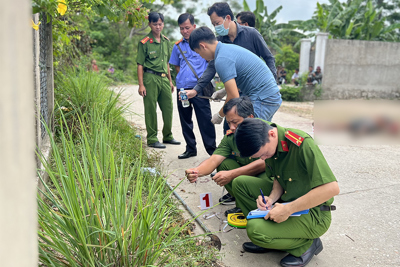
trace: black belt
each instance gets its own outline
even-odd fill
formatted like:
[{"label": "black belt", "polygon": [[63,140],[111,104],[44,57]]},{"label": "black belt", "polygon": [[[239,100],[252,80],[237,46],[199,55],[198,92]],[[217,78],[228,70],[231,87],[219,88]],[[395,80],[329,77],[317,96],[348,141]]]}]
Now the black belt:
[{"label": "black belt", "polygon": [[159,72],[156,72],[149,69],[145,69],[144,71],[149,73],[157,75],[163,77],[167,77],[167,74]]},{"label": "black belt", "polygon": [[328,205],[322,205],[321,207],[320,205],[320,210],[323,211],[332,211],[336,210],[336,206],[334,205],[326,206]]}]

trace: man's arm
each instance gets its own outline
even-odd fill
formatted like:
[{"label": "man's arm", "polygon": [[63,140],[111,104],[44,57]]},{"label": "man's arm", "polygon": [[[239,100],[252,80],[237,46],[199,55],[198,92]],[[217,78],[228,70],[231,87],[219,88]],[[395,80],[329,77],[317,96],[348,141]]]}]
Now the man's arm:
[{"label": "man's arm", "polygon": [[174,65],[176,71],[178,74],[180,70],[180,66],[178,66]]},{"label": "man's arm", "polygon": [[137,64],[137,69],[138,79],[139,87],[138,92],[142,97],[146,96],[146,89],[143,82],[143,66],[139,64]]},{"label": "man's arm", "polygon": [[264,60],[272,73],[276,81],[277,77],[277,73],[275,65],[275,59],[274,57],[268,48],[268,47],[264,39],[258,31],[255,31],[256,35],[254,37],[254,41],[256,48],[257,51],[257,55],[264,59]]},{"label": "man's arm", "polygon": [[[229,102],[230,99],[237,98],[239,97],[239,93],[235,79],[231,79],[224,83],[224,84],[227,95],[226,98],[224,105],[228,102]],[[223,111],[223,107],[222,107],[219,112],[220,117],[224,117]]]},{"label": "man's arm", "polygon": [[169,62],[167,66],[168,70],[168,78],[170,82],[171,89],[171,93],[175,92],[174,91],[174,86],[172,80],[170,71],[170,67]]},{"label": "man's arm", "polygon": [[[201,77],[199,77],[199,79],[196,86],[195,86],[193,90],[195,90],[197,93],[198,95],[201,91],[202,93],[203,88],[207,86],[210,81],[214,78],[216,72],[214,62],[214,60],[213,60],[209,62],[207,67],[206,69],[203,73]],[[193,98],[195,96],[194,94]]]},{"label": "man's arm", "polygon": [[275,207],[266,215],[265,219],[270,219],[278,223],[285,221],[292,214],[296,212],[315,207],[325,202],[340,193],[338,182],[334,181],[314,188],[306,194],[292,202],[286,205],[279,204],[275,204]]},{"label": "man's arm", "polygon": [[259,159],[239,168],[231,170],[223,171],[219,171],[213,178],[213,179],[218,185],[223,186],[224,186],[235,179],[237,177],[241,175],[255,176],[265,171],[265,162],[266,161]]},{"label": "man's arm", "polygon": [[199,166],[195,168],[187,169],[185,172],[188,180],[192,183],[196,181],[198,177],[204,176],[209,174],[215,169],[219,166],[226,157],[219,155],[212,154],[211,157],[203,161]]}]

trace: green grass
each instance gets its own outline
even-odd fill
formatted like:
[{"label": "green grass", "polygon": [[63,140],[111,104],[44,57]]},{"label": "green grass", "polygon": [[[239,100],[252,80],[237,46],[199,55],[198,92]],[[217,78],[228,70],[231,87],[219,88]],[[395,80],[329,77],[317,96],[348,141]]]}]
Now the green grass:
[{"label": "green grass", "polygon": [[135,138],[135,132],[121,116],[127,107],[118,105],[119,94],[110,92],[101,77],[96,77],[94,73],[81,72],[74,76],[69,74],[58,77],[69,77],[64,83],[59,83],[56,95],[58,101],[69,105],[63,109],[59,108],[56,114],[57,122],[57,135],[51,136],[52,156],[49,162],[40,157],[48,175],[49,179],[40,195],[38,193],[39,251],[40,263],[46,266],[210,266],[216,259],[216,251],[205,246],[198,246],[195,238],[189,235],[192,222],[183,219],[177,203],[171,196],[172,192],[167,187],[163,176],[143,173],[140,168],[151,166],[157,160],[146,154],[140,139]]}]

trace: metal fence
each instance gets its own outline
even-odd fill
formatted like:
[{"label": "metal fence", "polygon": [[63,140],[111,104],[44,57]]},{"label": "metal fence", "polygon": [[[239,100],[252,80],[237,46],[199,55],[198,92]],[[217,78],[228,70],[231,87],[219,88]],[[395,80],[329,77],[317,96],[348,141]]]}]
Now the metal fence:
[{"label": "metal fence", "polygon": [[[46,14],[42,13],[40,15],[40,19],[43,23],[40,25],[39,32],[39,47],[40,45],[39,54],[40,82],[40,118],[41,122],[40,129],[40,135],[43,140],[47,134],[45,124],[50,126],[49,115],[48,90],[49,86],[49,74],[51,66],[49,62],[49,49],[52,49],[51,44],[51,29],[51,21],[47,24],[47,18]],[[51,58],[50,62],[52,62]]]}]

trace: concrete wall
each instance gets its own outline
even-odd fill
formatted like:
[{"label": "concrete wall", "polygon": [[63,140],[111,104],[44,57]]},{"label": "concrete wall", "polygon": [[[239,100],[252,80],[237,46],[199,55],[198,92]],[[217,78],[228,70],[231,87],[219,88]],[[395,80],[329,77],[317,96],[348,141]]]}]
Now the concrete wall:
[{"label": "concrete wall", "polygon": [[36,186],[35,158],[34,105],[33,66],[33,53],[31,20],[32,16],[31,2],[24,0],[14,0],[12,1],[2,1],[0,12],[0,23],[3,27],[0,32],[0,56],[3,68],[0,74],[1,87],[0,92],[0,205],[0,266],[38,266],[38,260]]},{"label": "concrete wall", "polygon": [[339,99],[362,98],[378,98],[393,99],[400,98],[400,43],[368,41],[342,40],[335,40],[331,39],[327,41],[322,84],[323,90],[322,99]]}]

